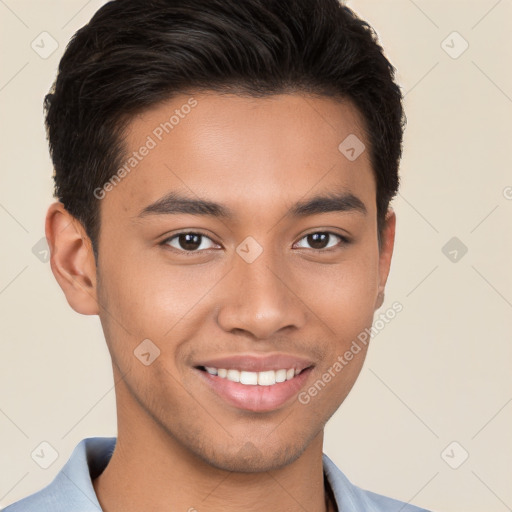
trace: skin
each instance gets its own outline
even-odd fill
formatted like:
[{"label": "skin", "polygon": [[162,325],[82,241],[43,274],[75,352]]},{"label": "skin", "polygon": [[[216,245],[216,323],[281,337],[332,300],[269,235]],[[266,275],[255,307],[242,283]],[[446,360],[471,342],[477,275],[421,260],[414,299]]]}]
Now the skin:
[{"label": "skin", "polygon": [[[282,352],[309,358],[315,365],[303,390],[319,379],[365,328],[371,327],[375,310],[381,306],[394,245],[395,213],[389,209],[381,249],[377,237],[376,188],[367,150],[350,162],[337,147],[351,133],[366,143],[360,115],[351,104],[324,97],[295,94],[278,95],[261,99],[204,92],[192,95],[198,103],[100,203],[101,221],[98,267],[83,227],[57,202],[49,207],[45,230],[51,251],[51,268],[71,307],[81,314],[99,315],[112,359],[117,401],[118,433],[117,447],[105,471],[93,483],[101,506],[108,512],[151,510],[265,511],[272,510],[324,512],[322,453],[324,425],[347,396],[359,374],[367,351],[363,349],[307,406],[294,399],[274,411],[259,413],[233,407],[209,389],[192,367],[196,361],[226,355]],[[224,204],[236,213],[232,220],[196,215],[151,215],[138,219],[139,211],[172,190]],[[331,212],[296,218],[285,215],[294,202],[332,191],[350,192],[362,201],[368,211]],[[133,118],[126,131],[127,153],[138,149],[155,128],[191,97],[182,94]],[[159,245],[177,231],[204,231],[200,249],[188,257],[178,238]],[[143,339],[150,339],[160,349],[160,356],[146,367],[133,353]],[[264,250],[250,265],[236,253],[236,247],[250,235]],[[334,234],[317,251],[306,235],[327,231]],[[352,241],[345,245],[336,235],[348,236]]]}]

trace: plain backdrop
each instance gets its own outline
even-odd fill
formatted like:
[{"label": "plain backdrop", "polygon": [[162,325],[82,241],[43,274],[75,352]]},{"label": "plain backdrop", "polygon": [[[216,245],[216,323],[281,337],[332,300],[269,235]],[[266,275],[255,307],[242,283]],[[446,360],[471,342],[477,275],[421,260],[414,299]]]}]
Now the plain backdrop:
[{"label": "plain backdrop", "polygon": [[[440,512],[512,511],[512,378],[510,368],[512,357],[512,176],[511,167],[512,123],[512,3],[508,0],[451,1],[417,0],[354,0],[347,3],[375,28],[388,57],[397,69],[408,119],[401,170],[402,188],[393,204],[398,219],[395,251],[382,312],[399,300],[404,309],[374,337],[365,366],[351,394],[327,425],[324,450],[356,485]],[[80,316],[69,307],[46,261],[43,218],[52,199],[52,168],[44,135],[42,101],[55,76],[58,62],[71,35],[86,23],[103,2],[79,0],[54,1],[2,0],[0,4],[2,63],[0,74],[1,143],[0,192],[1,254],[0,277],[1,352],[0,359],[0,509],[49,483],[67,460],[76,444],[84,437],[116,435],[115,399],[109,357],[98,317]],[[43,470],[30,456],[44,441],[59,454],[51,466]]]}]

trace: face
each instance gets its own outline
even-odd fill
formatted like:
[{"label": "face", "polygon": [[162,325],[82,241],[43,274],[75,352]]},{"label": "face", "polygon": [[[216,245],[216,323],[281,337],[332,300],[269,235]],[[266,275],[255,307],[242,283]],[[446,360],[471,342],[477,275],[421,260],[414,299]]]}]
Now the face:
[{"label": "face", "polygon": [[113,362],[117,391],[119,413],[132,431],[149,422],[188,451],[213,466],[232,471],[262,471],[279,467],[298,458],[322,431],[325,424],[349,393],[360,371],[367,350],[365,345],[340,371],[332,368],[361,332],[370,326],[388,274],[394,234],[394,215],[389,215],[382,250],[378,247],[375,184],[367,150],[351,160],[337,148],[349,134],[365,142],[361,119],[352,105],[314,96],[278,95],[262,99],[205,93],[179,96],[134,118],[126,131],[127,167],[101,193],[101,225],[96,293],[99,314]]}]

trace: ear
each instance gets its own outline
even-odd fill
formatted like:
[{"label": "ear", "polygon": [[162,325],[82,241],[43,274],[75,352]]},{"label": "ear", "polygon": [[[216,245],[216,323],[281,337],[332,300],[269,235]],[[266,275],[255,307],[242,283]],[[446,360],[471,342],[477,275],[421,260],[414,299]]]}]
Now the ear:
[{"label": "ear", "polygon": [[385,219],[385,226],[382,235],[382,242],[379,254],[379,282],[378,293],[375,305],[375,310],[381,307],[384,301],[384,297],[385,287],[389,273],[394,245],[396,221],[396,216],[393,210],[389,207]]},{"label": "ear", "polygon": [[81,223],[67,211],[61,202],[55,202],[49,208],[46,215],[45,230],[46,237],[50,250],[50,263],[52,271],[58,283],[62,289],[70,306],[79,313],[86,315],[93,315],[99,313],[96,284],[96,265],[92,248],[92,244]]}]

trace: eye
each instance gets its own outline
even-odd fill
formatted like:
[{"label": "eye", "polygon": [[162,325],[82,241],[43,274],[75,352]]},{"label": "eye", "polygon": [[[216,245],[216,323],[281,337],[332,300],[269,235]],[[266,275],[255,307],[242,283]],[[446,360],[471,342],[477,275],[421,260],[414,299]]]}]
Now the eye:
[{"label": "eye", "polygon": [[205,250],[213,247],[208,247],[208,243],[204,243],[206,239],[214,245],[217,245],[206,235],[199,232],[183,232],[174,235],[161,242],[160,245],[167,245],[176,250],[185,253],[196,253],[201,251],[199,250]]},{"label": "eye", "polygon": [[[162,241],[159,245],[165,245],[170,247],[174,250],[186,254],[192,254],[201,252],[201,251],[213,248],[217,245],[212,239],[205,234],[200,232],[189,232],[178,233]],[[327,252],[326,250],[345,245],[350,243],[349,239],[339,234],[331,232],[313,232],[303,237],[300,241],[304,240],[309,244],[311,249],[316,251]],[[337,244],[334,238],[336,238],[340,241]],[[298,248],[309,248],[303,246]],[[208,246],[208,241],[212,245]]]},{"label": "eye", "polygon": [[[313,250],[322,251],[333,248],[333,247],[346,245],[350,243],[349,239],[339,234],[331,232],[314,232],[305,236],[300,240],[306,240]],[[332,237],[337,237],[341,242],[337,243],[339,244],[334,243],[329,245],[328,243],[330,238],[332,241]]]}]

